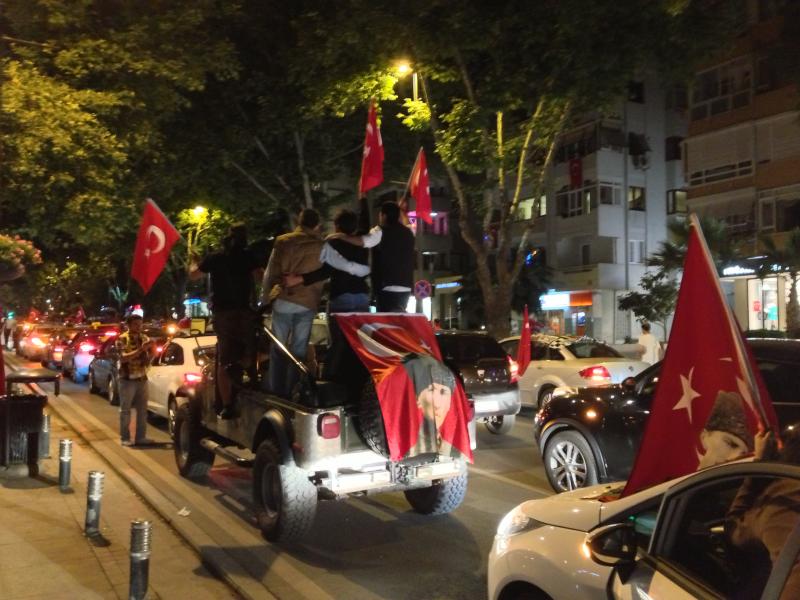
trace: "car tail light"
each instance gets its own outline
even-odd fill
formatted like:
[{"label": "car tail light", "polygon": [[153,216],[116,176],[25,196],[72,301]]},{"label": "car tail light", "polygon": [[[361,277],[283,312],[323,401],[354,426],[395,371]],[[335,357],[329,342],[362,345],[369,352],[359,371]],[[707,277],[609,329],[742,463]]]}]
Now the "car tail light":
[{"label": "car tail light", "polygon": [[108,337],[113,337],[117,336],[119,332],[115,330],[110,330],[104,333]]},{"label": "car tail light", "polygon": [[582,378],[594,381],[611,381],[611,375],[607,368],[601,365],[602,366],[595,366],[589,367],[580,371],[579,374]]},{"label": "car tail light", "polygon": [[45,342],[42,341],[40,337],[34,336],[30,340],[33,345],[39,348],[42,348],[46,346]]},{"label": "car tail light", "polygon": [[84,353],[91,353],[95,351],[96,351],[96,349],[95,345],[87,342],[84,342],[79,345],[79,350]]},{"label": "car tail light", "polygon": [[184,383],[188,385],[192,385],[198,383],[202,380],[202,376],[200,373],[188,372],[183,374]]},{"label": "car tail light", "polygon": [[63,352],[64,348],[65,347],[59,346],[55,346],[53,349],[54,352]]},{"label": "car tail light", "polygon": [[157,346],[156,349],[156,353],[157,353],[161,354],[159,353],[163,352],[163,346]]},{"label": "car tail light", "polygon": [[330,439],[339,438],[341,426],[338,415],[331,413],[326,413],[319,416],[317,428],[318,430],[318,434],[325,439]]},{"label": "car tail light", "polygon": [[508,361],[509,365],[510,378],[510,383],[517,383],[519,380],[519,365],[514,359],[509,356],[507,356]]}]

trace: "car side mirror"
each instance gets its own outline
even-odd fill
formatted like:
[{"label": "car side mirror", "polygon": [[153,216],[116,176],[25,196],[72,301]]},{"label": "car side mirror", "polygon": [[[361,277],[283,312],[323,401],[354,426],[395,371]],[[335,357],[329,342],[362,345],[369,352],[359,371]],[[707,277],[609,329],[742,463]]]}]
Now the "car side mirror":
[{"label": "car side mirror", "polygon": [[637,539],[633,524],[625,522],[608,525],[597,529],[587,534],[585,544],[592,559],[600,565],[615,567],[634,563],[637,552]]},{"label": "car side mirror", "polygon": [[621,386],[627,391],[634,391],[636,387],[637,382],[634,377],[627,377],[621,382]]}]

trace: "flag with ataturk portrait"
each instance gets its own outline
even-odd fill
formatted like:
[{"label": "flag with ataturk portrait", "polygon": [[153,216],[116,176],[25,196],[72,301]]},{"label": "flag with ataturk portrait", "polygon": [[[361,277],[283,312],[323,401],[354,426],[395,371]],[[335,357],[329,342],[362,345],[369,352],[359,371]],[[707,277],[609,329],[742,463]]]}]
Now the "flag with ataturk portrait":
[{"label": "flag with ataturk portrait", "polygon": [[777,420],[767,391],[733,314],[724,296],[716,270],[697,218],[693,213],[690,217],[690,233],[679,294],[669,341],[642,441],[623,495],[711,466],[746,456],[753,451],[755,432],[767,429],[777,431]]}]

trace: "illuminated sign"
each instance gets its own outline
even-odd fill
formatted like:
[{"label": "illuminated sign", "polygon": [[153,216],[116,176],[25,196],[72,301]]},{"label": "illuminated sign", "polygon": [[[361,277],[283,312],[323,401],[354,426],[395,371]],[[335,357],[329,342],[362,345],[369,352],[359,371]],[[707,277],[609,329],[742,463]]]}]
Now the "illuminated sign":
[{"label": "illuminated sign", "polygon": [[435,285],[435,289],[439,290],[440,289],[446,289],[457,288],[461,286],[461,282],[447,282],[443,283],[438,283]]},{"label": "illuminated sign", "polygon": [[728,276],[749,275],[754,274],[755,271],[753,269],[745,268],[737,265],[723,268],[723,276]]},{"label": "illuminated sign", "polygon": [[540,296],[541,310],[552,310],[569,308],[570,304],[570,294],[566,292],[562,293],[558,292],[550,292]]}]

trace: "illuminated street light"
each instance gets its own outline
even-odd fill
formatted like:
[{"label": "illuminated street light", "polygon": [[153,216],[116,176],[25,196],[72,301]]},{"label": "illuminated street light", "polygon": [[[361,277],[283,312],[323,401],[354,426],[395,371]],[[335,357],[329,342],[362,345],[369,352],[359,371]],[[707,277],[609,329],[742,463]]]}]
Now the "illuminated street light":
[{"label": "illuminated street light", "polygon": [[199,219],[204,216],[207,212],[207,208],[199,205],[192,209],[192,211],[193,215],[197,218]]},{"label": "illuminated street light", "polygon": [[413,100],[418,101],[418,74],[407,60],[398,60],[395,64],[395,66],[397,73],[400,78],[404,77],[411,72],[412,75]]}]

